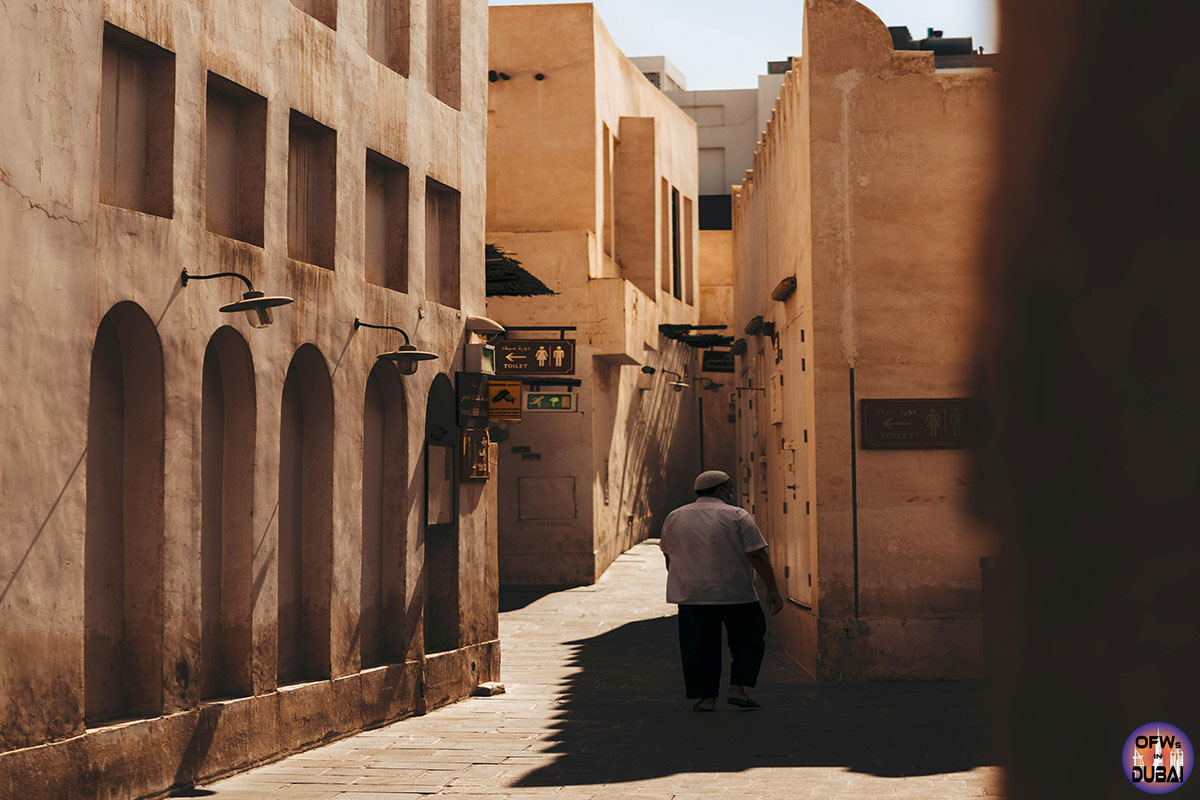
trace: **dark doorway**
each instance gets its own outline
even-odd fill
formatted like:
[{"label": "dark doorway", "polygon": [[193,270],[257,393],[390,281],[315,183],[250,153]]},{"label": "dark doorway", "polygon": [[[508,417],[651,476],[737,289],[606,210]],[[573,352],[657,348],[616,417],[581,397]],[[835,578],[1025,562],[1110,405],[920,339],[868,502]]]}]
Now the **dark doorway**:
[{"label": "dark doorway", "polygon": [[278,683],[328,678],[331,670],[330,621],[332,553],[333,398],[328,369],[317,347],[307,344],[298,349],[289,367],[282,394],[280,448],[278,571]]},{"label": "dark doorway", "polygon": [[360,644],[361,663],[363,667],[404,661],[407,644],[404,625],[407,524],[409,509],[407,483],[407,411],[403,385],[392,362],[378,361],[369,375],[364,398]]},{"label": "dark doorway", "polygon": [[163,540],[164,391],[161,343],[152,320],[132,301],[115,305],[100,322],[91,361],[87,456],[84,603],[84,669],[85,723],[90,726],[119,718],[157,716],[162,708],[162,564]]},{"label": "dark doorway", "polygon": [[455,466],[456,445],[459,437],[455,414],[456,404],[453,386],[445,375],[439,374],[432,383],[427,400],[424,455],[425,469],[425,526],[424,571],[425,602],[424,625],[425,652],[432,653],[457,649],[460,639],[459,590],[459,534],[457,516],[458,484]]},{"label": "dark doorway", "polygon": [[251,600],[252,522],[256,423],[254,374],[248,345],[239,333],[228,325],[217,330],[206,349],[203,368],[202,414],[202,441],[201,636],[202,656],[200,676],[201,695],[205,698],[245,696],[251,693]]}]

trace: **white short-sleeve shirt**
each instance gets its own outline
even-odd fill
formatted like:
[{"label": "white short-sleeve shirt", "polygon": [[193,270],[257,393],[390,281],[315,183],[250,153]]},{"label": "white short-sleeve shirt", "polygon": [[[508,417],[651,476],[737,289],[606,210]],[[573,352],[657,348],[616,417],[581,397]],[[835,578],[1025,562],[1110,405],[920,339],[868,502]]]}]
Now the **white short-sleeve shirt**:
[{"label": "white short-sleeve shirt", "polygon": [[754,570],[745,554],[767,547],[766,542],[750,514],[740,507],[730,505],[715,497],[702,496],[692,503],[676,509],[669,514],[664,523],[660,540],[660,548],[670,558],[666,598],[668,603],[705,605],[749,603],[758,599],[754,583]]}]

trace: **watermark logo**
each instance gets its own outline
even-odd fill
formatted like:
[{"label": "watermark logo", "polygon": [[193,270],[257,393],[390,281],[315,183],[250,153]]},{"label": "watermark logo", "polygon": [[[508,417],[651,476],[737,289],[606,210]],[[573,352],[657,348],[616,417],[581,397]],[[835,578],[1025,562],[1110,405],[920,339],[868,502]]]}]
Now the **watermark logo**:
[{"label": "watermark logo", "polygon": [[1126,740],[1122,753],[1122,763],[1125,776],[1138,789],[1150,794],[1165,794],[1180,788],[1187,780],[1191,773],[1194,759],[1194,750],[1188,737],[1178,728],[1167,723],[1153,722],[1138,727]]}]

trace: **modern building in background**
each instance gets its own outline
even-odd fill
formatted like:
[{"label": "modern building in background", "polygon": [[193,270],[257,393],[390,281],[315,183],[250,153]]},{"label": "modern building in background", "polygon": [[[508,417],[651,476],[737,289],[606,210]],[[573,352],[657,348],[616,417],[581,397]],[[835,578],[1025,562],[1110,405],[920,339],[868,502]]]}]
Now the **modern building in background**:
[{"label": "modern building in background", "polygon": [[[632,59],[645,75],[697,123],[698,148],[697,155],[700,195],[698,202],[698,268],[701,324],[727,324],[733,316],[732,190],[745,179],[791,61],[769,61],[767,74],[759,75],[756,88],[687,91],[685,78],[666,58],[659,56]],[[721,453],[733,450],[731,416],[735,415],[737,394],[732,374],[701,371],[710,386],[720,385],[713,397],[706,396],[702,411],[705,427]]]},{"label": "modern building in background", "polygon": [[676,65],[663,56],[646,56],[642,57],[630,57],[630,62],[657,88],[664,92],[670,92],[686,90],[686,78]]},{"label": "modern building in background", "polygon": [[488,314],[509,328],[508,340],[564,337],[575,342],[574,370],[563,383],[529,377],[524,389],[570,393],[571,413],[526,409],[500,448],[500,576],[506,584],[587,584],[595,581],[618,554],[655,532],[668,511],[692,498],[691,477],[703,466],[732,469],[732,448],[721,449],[699,423],[703,403],[728,401],[698,377],[696,347],[683,341],[702,317],[697,264],[699,186],[695,124],[619,51],[590,4],[491,7],[487,238],[557,293],[547,297],[489,297]]},{"label": "modern building in background", "polygon": [[895,49],[892,35],[873,13],[853,0],[812,0],[806,6],[803,59],[794,59],[745,181],[733,192],[734,314],[739,340],[738,473],[741,503],[754,514],[766,534],[789,601],[771,631],[798,662],[820,679],[973,677],[982,674],[980,557],[993,554],[994,544],[967,511],[972,472],[967,445],[978,422],[969,399],[972,350],[980,308],[979,251],[992,174],[992,135],[996,83],[989,56],[959,55],[951,70],[940,70],[935,52],[918,48]]},{"label": "modern building in background", "polygon": [[[494,455],[479,436],[463,451],[454,386],[471,315],[484,312],[486,10],[481,2],[281,0],[256,5],[253,14],[217,13],[206,2],[10,3],[0,15],[1,97],[12,112],[0,148],[4,369],[0,415],[4,454],[0,483],[0,796],[29,798],[144,796],[450,702],[498,675],[495,485],[484,476]],[[407,338],[436,358],[405,368],[395,353]],[[275,308],[272,326],[255,308],[259,293],[295,301]],[[249,300],[252,317],[228,305]],[[405,331],[355,327],[355,320]]]},{"label": "modern building in background", "polygon": [[769,61],[767,74],[758,76],[757,88],[687,91],[685,77],[669,60],[661,56],[631,58],[634,64],[696,123],[698,140],[699,209],[698,220],[699,233],[698,262],[702,315],[725,320],[732,309],[732,192],[744,179],[782,86],[790,61]]}]

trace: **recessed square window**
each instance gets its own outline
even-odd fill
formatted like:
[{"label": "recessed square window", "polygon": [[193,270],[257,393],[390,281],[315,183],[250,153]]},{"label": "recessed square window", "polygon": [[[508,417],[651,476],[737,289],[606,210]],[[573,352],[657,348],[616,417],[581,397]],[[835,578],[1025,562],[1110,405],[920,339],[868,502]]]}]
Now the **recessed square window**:
[{"label": "recessed square window", "polygon": [[264,98],[210,71],[207,88],[205,157],[205,206],[207,231],[262,246],[264,221],[267,103]]},{"label": "recessed square window", "polygon": [[100,180],[99,195],[101,203],[170,218],[173,214],[174,74],[174,54],[105,22],[103,38],[100,129]]},{"label": "recessed square window", "polygon": [[671,292],[671,187],[664,177],[660,182],[661,186],[659,194],[660,204],[659,216],[660,224],[659,247],[661,268],[660,269],[660,287],[664,295]]},{"label": "recessed square window", "polygon": [[289,131],[288,188],[288,256],[293,259],[332,269],[334,264],[336,221],[336,132],[304,115],[292,110]]},{"label": "recessed square window", "polygon": [[410,0],[368,0],[368,28],[367,35],[368,51],[371,57],[406,77],[409,73],[410,27]]},{"label": "recessed square window", "polygon": [[332,29],[336,29],[337,9],[337,0],[292,0],[293,5],[310,16]]},{"label": "recessed square window", "polygon": [[446,104],[456,109],[460,107],[461,87],[461,0],[426,0],[427,59],[427,75],[429,92]]},{"label": "recessed square window", "polygon": [[682,243],[683,261],[683,300],[689,305],[695,305],[694,289],[695,277],[695,267],[693,243],[694,234],[693,229],[694,219],[693,201],[686,197],[682,199],[683,207]]},{"label": "recessed square window", "polygon": [[408,168],[369,149],[366,158],[366,206],[364,232],[365,242],[364,263],[366,281],[400,291],[408,291],[408,233],[409,191]]},{"label": "recessed square window", "polygon": [[460,197],[459,192],[428,177],[426,183],[425,245],[426,283],[426,297],[440,304],[460,308],[460,284],[459,280],[460,262]]},{"label": "recessed square window", "polygon": [[670,202],[671,246],[671,279],[673,296],[677,299],[683,299],[682,288],[682,256],[680,218],[680,191],[672,186]]}]

